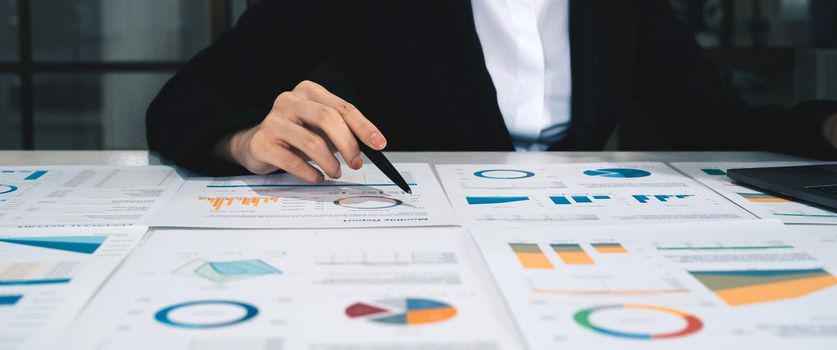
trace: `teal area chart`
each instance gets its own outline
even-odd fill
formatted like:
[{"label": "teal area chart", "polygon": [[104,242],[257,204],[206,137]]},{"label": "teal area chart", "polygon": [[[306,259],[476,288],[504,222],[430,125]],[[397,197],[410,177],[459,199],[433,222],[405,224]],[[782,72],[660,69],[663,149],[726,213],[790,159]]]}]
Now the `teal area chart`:
[{"label": "teal area chart", "polygon": [[23,295],[15,294],[17,295],[0,295],[0,307],[9,306],[13,306],[17,304],[23,297]]},{"label": "teal area chart", "polygon": [[106,240],[108,236],[56,236],[52,237],[32,237],[10,238],[0,238],[0,242],[57,250],[85,254],[93,254]]},{"label": "teal area chart", "polygon": [[0,286],[29,286],[36,285],[59,284],[65,284],[70,282],[72,280],[69,278],[53,278],[49,279],[44,279],[22,280],[0,280]]},{"label": "teal area chart", "polygon": [[259,259],[224,261],[210,261],[198,259],[192,261],[175,271],[176,275],[195,276],[214,283],[223,283],[242,280],[269,275],[279,275],[283,272],[275,267]]},{"label": "teal area chart", "polygon": [[465,198],[469,205],[484,205],[501,204],[528,201],[530,197],[524,196],[491,196],[481,197],[473,196],[469,196]]}]

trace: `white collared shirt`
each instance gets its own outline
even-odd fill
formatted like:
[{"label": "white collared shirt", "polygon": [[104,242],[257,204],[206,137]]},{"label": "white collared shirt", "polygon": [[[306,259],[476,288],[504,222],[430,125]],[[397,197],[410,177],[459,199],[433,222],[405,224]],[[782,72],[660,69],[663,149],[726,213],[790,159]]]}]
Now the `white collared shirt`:
[{"label": "white collared shirt", "polygon": [[551,144],[566,136],[571,116],[571,77],[568,15],[569,11],[569,0],[471,0],[476,28],[485,58],[485,62],[497,93],[497,101],[507,127],[518,151],[544,150]]}]

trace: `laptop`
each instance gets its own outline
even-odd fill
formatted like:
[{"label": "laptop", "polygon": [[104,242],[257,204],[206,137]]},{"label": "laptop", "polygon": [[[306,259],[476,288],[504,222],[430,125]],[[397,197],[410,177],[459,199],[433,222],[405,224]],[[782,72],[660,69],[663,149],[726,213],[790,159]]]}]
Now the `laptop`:
[{"label": "laptop", "polygon": [[763,190],[806,202],[835,211],[837,211],[837,164],[822,165],[737,169],[731,169],[727,170],[727,176],[736,181]]}]

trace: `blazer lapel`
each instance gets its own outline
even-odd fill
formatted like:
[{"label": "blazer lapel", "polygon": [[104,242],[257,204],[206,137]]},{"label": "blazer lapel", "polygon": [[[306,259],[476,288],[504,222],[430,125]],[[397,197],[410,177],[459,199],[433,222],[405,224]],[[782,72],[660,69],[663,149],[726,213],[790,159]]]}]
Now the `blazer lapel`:
[{"label": "blazer lapel", "polygon": [[[596,0],[569,0],[569,14],[572,86],[571,111],[572,115],[571,124],[571,136],[576,150],[586,150],[597,146],[590,143],[589,136],[593,134],[596,122],[599,76],[598,67],[599,63],[598,36],[594,13]],[[559,142],[558,144],[567,144]]]},{"label": "blazer lapel", "polygon": [[[469,120],[473,127],[479,125],[482,135],[475,135],[474,144],[482,143],[487,146],[486,150],[514,150],[513,144],[498,104],[496,90],[485,62],[485,58],[474,21],[473,10],[471,0],[460,0],[450,2],[456,6],[458,15],[458,30],[452,35],[461,35],[460,43],[464,44],[463,52],[469,57],[467,67],[462,67],[472,90],[471,100],[473,104],[470,109],[476,113],[470,118],[479,118]],[[491,141],[480,140],[490,136]]]}]

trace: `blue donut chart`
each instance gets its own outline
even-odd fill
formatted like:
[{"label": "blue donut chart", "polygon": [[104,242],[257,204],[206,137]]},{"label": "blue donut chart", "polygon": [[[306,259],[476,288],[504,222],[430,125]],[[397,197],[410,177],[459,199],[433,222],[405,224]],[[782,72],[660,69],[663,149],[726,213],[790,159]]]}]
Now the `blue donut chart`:
[{"label": "blue donut chart", "polygon": [[[474,176],[482,178],[491,179],[518,179],[529,178],[535,176],[535,173],[529,171],[513,169],[489,169],[485,170],[481,170],[473,173]],[[492,173],[512,173],[517,175],[492,175]]]},{"label": "blue donut chart", "polygon": [[[255,306],[241,302],[225,300],[202,300],[179,303],[166,307],[158,311],[154,316],[155,320],[165,325],[178,328],[197,329],[217,328],[235,325],[249,320],[257,316],[259,312]],[[177,309],[186,308],[200,305],[227,305],[236,306],[241,308],[246,312],[243,316],[237,319],[215,323],[201,324],[188,323],[175,321],[169,318],[169,314]]]},{"label": "blue donut chart", "polygon": [[11,185],[0,184],[0,195],[9,193],[14,192],[18,189],[18,187]]}]

